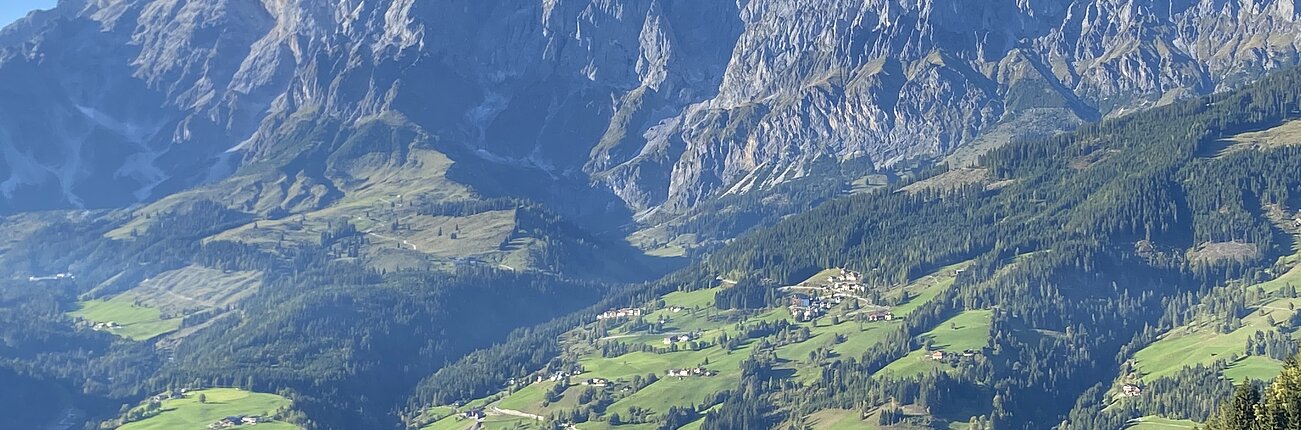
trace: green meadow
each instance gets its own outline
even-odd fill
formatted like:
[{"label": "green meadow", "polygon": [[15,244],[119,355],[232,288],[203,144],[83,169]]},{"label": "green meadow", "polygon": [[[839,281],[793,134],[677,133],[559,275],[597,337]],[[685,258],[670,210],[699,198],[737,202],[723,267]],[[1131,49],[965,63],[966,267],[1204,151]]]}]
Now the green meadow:
[{"label": "green meadow", "polygon": [[[1241,320],[1243,326],[1229,333],[1221,333],[1215,324],[1205,323],[1177,328],[1150,345],[1134,354],[1135,367],[1144,378],[1150,380],[1174,374],[1184,367],[1192,367],[1198,365],[1209,365],[1219,360],[1230,360],[1236,355],[1242,355],[1246,341],[1258,331],[1272,330],[1268,320],[1285,321],[1293,314],[1288,308],[1290,304],[1301,305],[1301,299],[1279,299],[1255,308]],[[1239,382],[1244,378],[1261,379],[1272,379],[1281,367],[1280,361],[1262,357],[1250,357],[1233,363],[1224,376]]]},{"label": "green meadow", "polygon": [[[930,331],[923,333],[920,337],[929,340],[933,349],[953,353],[960,353],[969,349],[978,351],[988,346],[990,341],[989,336],[992,319],[992,310],[975,310],[963,312],[941,323]],[[929,351],[923,348],[912,351],[905,356],[891,363],[877,373],[878,376],[909,377],[925,374],[935,369],[952,369],[951,365],[934,361],[929,358]]]},{"label": "green meadow", "polygon": [[[570,359],[585,371],[573,377],[557,401],[547,402],[543,398],[559,382],[545,381],[514,388],[457,409],[484,408],[488,415],[481,428],[534,428],[539,424],[527,418],[510,416],[493,408],[545,416],[579,407],[578,397],[589,388],[580,382],[592,378],[605,378],[615,383],[608,391],[614,401],[600,414],[579,425],[582,430],[654,430],[655,424],[635,424],[609,425],[609,415],[630,416],[629,409],[643,410],[657,416],[672,407],[696,407],[706,403],[714,395],[734,388],[741,379],[741,363],[751,355],[758,340],[748,340],[732,351],[713,345],[694,350],[688,342],[676,342],[677,351],[665,351],[664,337],[675,333],[700,333],[702,342],[712,342],[721,335],[738,336],[738,325],[785,321],[808,331],[802,341],[781,344],[773,349],[783,370],[794,371],[796,380],[817,378],[824,361],[857,358],[901,328],[908,314],[935,299],[954,284],[955,272],[966,264],[952,265],[910,283],[882,290],[886,298],[905,298],[893,311],[902,318],[892,321],[870,322],[856,320],[854,316],[873,307],[855,308],[849,300],[833,307],[827,314],[811,322],[794,322],[788,309],[781,307],[758,310],[721,310],[714,307],[714,295],[730,286],[727,281],[714,288],[671,292],[645,305],[649,310],[641,320],[661,324],[659,332],[630,331],[627,324],[606,322],[607,328],[598,331],[595,324],[575,330],[604,336],[597,342],[570,344]],[[983,348],[988,339],[991,311],[973,311],[960,314],[924,334],[935,343],[957,351]],[[876,428],[874,419],[860,420],[854,411],[825,411],[817,415],[818,429]],[[475,427],[476,421],[446,414],[451,407],[428,411],[427,417],[435,420],[422,430],[464,430]],[[718,373],[713,377],[668,377],[666,370],[704,367]],[[632,346],[632,352],[604,358],[596,346],[610,341]],[[811,286],[825,285],[828,277],[839,273],[839,269],[829,269],[816,274],[803,284]],[[658,380],[635,391],[625,389],[632,378],[654,375]],[[703,421],[697,421],[683,428],[698,429]]]},{"label": "green meadow", "polygon": [[110,299],[79,302],[80,308],[68,315],[93,323],[107,323],[112,322],[118,324],[120,328],[108,329],[110,333],[133,340],[142,341],[151,339],[178,329],[181,323],[181,318],[163,319],[161,310],[145,306],[137,306],[129,295],[120,295]]},{"label": "green meadow", "polygon": [[[229,387],[188,392],[183,399],[170,399],[162,401],[162,412],[146,419],[121,426],[117,430],[208,430],[208,425],[229,416],[272,416],[278,409],[290,407],[291,403],[288,399],[274,394],[254,393]],[[262,422],[254,426],[241,426],[233,428],[255,428],[261,430],[296,430],[301,428],[286,422]],[[204,395],[204,403],[199,402],[199,395]]]}]

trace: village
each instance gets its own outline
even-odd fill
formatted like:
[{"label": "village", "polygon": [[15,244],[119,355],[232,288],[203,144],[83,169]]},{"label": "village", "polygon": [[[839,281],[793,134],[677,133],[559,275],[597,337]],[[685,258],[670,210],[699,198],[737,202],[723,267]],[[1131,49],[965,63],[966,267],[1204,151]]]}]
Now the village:
[{"label": "village", "polygon": [[862,296],[867,290],[861,273],[845,269],[837,269],[823,282],[813,279],[793,286],[783,287],[782,290],[788,292],[789,302],[788,309],[795,320],[801,322],[811,322],[828,314],[833,308],[847,301],[856,301],[858,306],[865,306],[871,309],[861,309],[847,316],[862,315],[867,322],[891,321],[896,318],[889,308],[875,304]]},{"label": "village", "polygon": [[[738,283],[720,276],[715,287],[671,292],[644,303],[604,309],[591,316],[590,324],[567,334],[568,357],[525,376],[510,379],[504,391],[479,399],[447,405],[432,415],[428,429],[451,429],[473,424],[544,421],[547,417],[587,416],[579,420],[558,422],[562,428],[588,428],[588,424],[618,417],[625,422],[635,416],[645,420],[645,412],[707,401],[736,382],[746,358],[760,353],[779,361],[782,372],[792,372],[796,377],[815,378],[828,363],[840,357],[856,357],[888,337],[911,314],[950,287],[967,265],[959,262],[903,284],[878,287],[856,270],[840,268],[825,269],[794,285],[771,287],[780,294],[759,306],[743,308],[720,306],[719,295]],[[981,361],[992,310],[971,310],[956,313],[917,337],[925,343],[876,372],[882,375],[920,375],[935,371],[946,372]],[[684,399],[663,396],[668,391],[691,393]],[[597,412],[595,405],[617,405],[614,410]]]}]

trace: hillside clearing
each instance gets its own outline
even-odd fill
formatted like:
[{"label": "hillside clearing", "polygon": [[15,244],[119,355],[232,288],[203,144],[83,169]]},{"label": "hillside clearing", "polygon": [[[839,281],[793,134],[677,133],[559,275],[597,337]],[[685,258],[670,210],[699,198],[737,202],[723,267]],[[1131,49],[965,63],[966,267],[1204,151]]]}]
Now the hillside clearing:
[{"label": "hillside clearing", "polygon": [[1189,420],[1177,420],[1154,416],[1147,416],[1131,421],[1125,428],[1125,430],[1164,430],[1193,429],[1197,428],[1198,424]]},{"label": "hillside clearing", "polygon": [[136,305],[131,295],[120,295],[110,299],[84,301],[79,303],[79,309],[69,313],[70,316],[95,324],[109,325],[104,330],[115,335],[137,341],[145,341],[176,330],[181,326],[181,318],[164,318],[162,311],[156,308]]},{"label": "hillside clearing", "polygon": [[1265,130],[1246,132],[1221,139],[1203,154],[1212,156],[1216,158],[1222,158],[1243,151],[1262,151],[1281,147],[1301,144],[1301,120],[1293,120]]},{"label": "hillside clearing", "polygon": [[[118,430],[202,430],[207,429],[208,425],[229,416],[257,416],[268,417],[274,415],[278,410],[289,407],[291,403],[288,399],[274,394],[256,393],[230,388],[218,388],[185,393],[184,398],[163,400],[161,413],[143,420],[129,423],[118,428]],[[258,430],[293,430],[301,428],[289,423],[272,421],[256,424]],[[200,395],[204,396],[205,403],[200,403],[198,399]],[[236,428],[253,427],[241,426]]]}]

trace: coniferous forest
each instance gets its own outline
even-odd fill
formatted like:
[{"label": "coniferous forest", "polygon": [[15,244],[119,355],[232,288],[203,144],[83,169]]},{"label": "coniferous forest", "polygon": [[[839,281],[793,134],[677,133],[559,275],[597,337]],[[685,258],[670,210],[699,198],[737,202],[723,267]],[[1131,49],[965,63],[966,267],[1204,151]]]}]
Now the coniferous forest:
[{"label": "coniferous forest", "polygon": [[[834,361],[811,380],[794,381],[760,353],[726,401],[707,411],[704,428],[771,428],[826,408],[872,411],[890,404],[922,405],[931,415],[972,417],[971,428],[1116,429],[1144,416],[1163,416],[1217,424],[1236,388],[1221,375],[1231,358],[1143,382],[1144,395],[1116,400],[1116,378],[1132,369],[1132,354],[1156,342],[1161,334],[1196,321],[1230,326],[1251,312],[1246,303],[1268,297],[1296,297],[1294,286],[1271,292],[1246,291],[1244,286],[1269,281],[1290,269],[1289,263],[1275,263],[1296,252],[1291,214],[1301,207],[1301,148],[1283,147],[1260,151],[1224,151],[1225,137],[1277,126],[1301,116],[1301,71],[1283,71],[1239,91],[1179,103],[1099,123],[1049,139],[1018,142],[983,155],[976,168],[988,172],[987,181],[940,190],[910,191],[906,181],[883,191],[837,199],[737,239],[696,264],[656,282],[620,294],[612,306],[637,303],[671,292],[707,288],[715,278],[740,279],[713,299],[720,309],[772,306],[775,286],[793,284],[829,266],[862,269],[868,285],[900,284],[950,264],[971,260],[970,268],[958,274],[954,288],[914,313],[889,339],[859,356]],[[450,364],[421,385],[414,405],[440,404],[491,394],[511,371],[492,379],[455,379],[450,375],[481,374],[489,368],[542,368],[547,360],[521,351],[556,351],[556,334],[582,322],[561,319]],[[988,359],[960,370],[898,380],[873,376],[911,351],[916,336],[957,313],[976,309],[993,309]],[[1275,331],[1260,334],[1246,345],[1247,352],[1281,359],[1296,354],[1293,322],[1277,321]],[[1197,247],[1222,243],[1253,244],[1255,252],[1224,258],[1203,257]],[[941,166],[914,180],[919,183],[948,173]],[[1258,383],[1245,383],[1234,398],[1260,399],[1262,395],[1242,393]],[[1280,220],[1271,211],[1287,213]]]}]

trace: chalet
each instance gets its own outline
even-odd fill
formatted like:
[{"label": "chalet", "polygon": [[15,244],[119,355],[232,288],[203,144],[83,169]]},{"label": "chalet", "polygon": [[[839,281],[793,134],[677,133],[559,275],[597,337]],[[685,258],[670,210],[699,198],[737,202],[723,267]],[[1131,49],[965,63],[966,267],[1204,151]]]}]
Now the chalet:
[{"label": "chalet", "polygon": [[685,311],[685,308],[681,306],[672,306],[668,309],[673,313],[679,313]]},{"label": "chalet", "polygon": [[603,378],[591,378],[583,381],[582,385],[597,387],[605,387],[610,385],[610,380]]},{"label": "chalet", "polygon": [[476,420],[485,418],[486,414],[483,409],[476,408],[462,413],[461,414],[462,417],[468,419],[476,419]]},{"label": "chalet", "polygon": [[702,367],[697,367],[690,369],[671,369],[666,372],[667,376],[674,377],[684,378],[689,377],[709,377],[716,376],[718,372]]},{"label": "chalet", "polygon": [[220,429],[238,426],[245,424],[245,417],[241,416],[228,416],[207,426],[212,429]]},{"label": "chalet", "polygon": [[938,350],[936,351],[932,351],[929,355],[929,359],[939,361],[944,359],[945,357],[945,352],[943,351]]},{"label": "chalet", "polygon": [[1124,395],[1128,397],[1136,397],[1142,395],[1142,388],[1134,384],[1125,384],[1122,388]]},{"label": "chalet", "polygon": [[889,311],[876,311],[867,314],[867,320],[871,322],[886,321],[890,321],[894,319],[893,313]]},{"label": "chalet", "polygon": [[677,335],[665,337],[662,342],[666,345],[670,345],[677,342],[688,342],[696,339],[696,335],[689,333],[687,334]]}]

